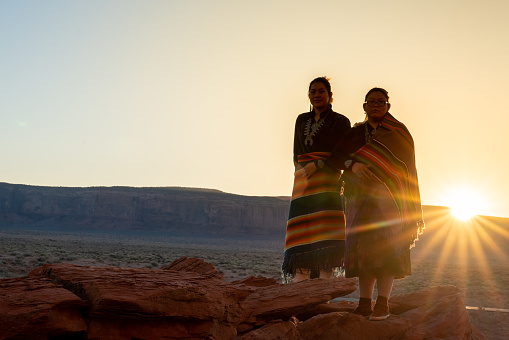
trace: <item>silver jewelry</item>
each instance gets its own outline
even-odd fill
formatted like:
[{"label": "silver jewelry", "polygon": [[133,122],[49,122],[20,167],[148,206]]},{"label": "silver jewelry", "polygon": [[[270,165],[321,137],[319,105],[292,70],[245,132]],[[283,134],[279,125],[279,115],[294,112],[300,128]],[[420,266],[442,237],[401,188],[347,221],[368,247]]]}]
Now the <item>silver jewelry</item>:
[{"label": "silver jewelry", "polygon": [[319,121],[312,124],[311,124],[313,117],[309,118],[306,124],[304,135],[306,136],[304,143],[307,146],[309,142],[309,146],[313,146],[313,136],[316,134],[323,124],[326,117],[327,117],[328,113],[324,117],[318,120]]},{"label": "silver jewelry", "polygon": [[376,132],[376,128],[371,131],[371,134],[369,131],[368,126],[368,122],[366,122],[365,125],[365,141],[367,145],[371,140]]},{"label": "silver jewelry", "polygon": [[362,173],[359,171],[358,173],[357,171],[357,176],[360,177],[362,177]]}]

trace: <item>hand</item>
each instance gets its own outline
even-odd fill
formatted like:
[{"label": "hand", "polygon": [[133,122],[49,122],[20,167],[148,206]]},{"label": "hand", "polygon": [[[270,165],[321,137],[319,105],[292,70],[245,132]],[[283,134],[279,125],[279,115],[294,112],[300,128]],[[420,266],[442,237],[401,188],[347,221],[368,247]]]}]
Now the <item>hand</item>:
[{"label": "hand", "polygon": [[352,167],[352,172],[353,170],[354,174],[361,178],[365,181],[368,181],[373,175],[373,174],[369,169],[370,165],[364,165],[366,164],[355,162]]},{"label": "hand", "polygon": [[311,162],[307,164],[306,165],[303,169],[303,175],[305,178],[309,178],[315,173],[317,169],[315,163],[313,162]]}]

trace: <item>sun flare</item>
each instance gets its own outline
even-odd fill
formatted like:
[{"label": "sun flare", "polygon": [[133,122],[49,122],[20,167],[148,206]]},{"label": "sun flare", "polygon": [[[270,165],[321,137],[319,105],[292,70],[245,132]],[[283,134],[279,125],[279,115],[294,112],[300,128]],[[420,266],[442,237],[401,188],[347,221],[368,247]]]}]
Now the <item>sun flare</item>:
[{"label": "sun flare", "polygon": [[465,221],[469,220],[475,216],[477,215],[470,210],[463,207],[455,206],[457,207],[451,207],[451,214],[456,218],[460,220]]},{"label": "sun flare", "polygon": [[483,201],[474,191],[466,188],[457,188],[451,191],[447,199],[447,206],[449,206],[451,215],[459,220],[466,221],[471,219],[478,214],[479,210],[479,203]]}]

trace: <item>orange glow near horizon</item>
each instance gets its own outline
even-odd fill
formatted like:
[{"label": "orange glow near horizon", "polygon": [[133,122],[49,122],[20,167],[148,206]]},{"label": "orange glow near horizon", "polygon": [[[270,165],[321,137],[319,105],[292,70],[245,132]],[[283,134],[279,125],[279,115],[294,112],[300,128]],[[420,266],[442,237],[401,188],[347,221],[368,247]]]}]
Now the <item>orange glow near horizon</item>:
[{"label": "orange glow near horizon", "polygon": [[[504,239],[509,239],[509,231],[486,218],[481,216],[474,216],[465,220],[458,219],[447,210],[443,211],[429,218],[428,228],[424,232],[423,238],[429,232],[429,239],[418,252],[416,263],[431,261],[434,267],[433,273],[429,280],[429,284],[433,286],[447,284],[457,285],[464,294],[473,286],[484,286],[486,292],[490,292],[503,304],[505,300],[499,281],[500,274],[497,270],[497,264],[506,263],[509,259],[505,251],[497,241]],[[471,297],[478,304],[483,305],[486,298],[482,296]],[[502,304],[501,306],[483,306],[488,307],[508,308]]]},{"label": "orange glow near horizon", "polygon": [[[443,197],[444,201],[444,205],[450,208],[450,214],[456,219],[467,223],[479,215],[489,207],[485,195],[465,186],[458,186],[448,191],[448,194]],[[468,225],[468,223],[464,225]]]}]

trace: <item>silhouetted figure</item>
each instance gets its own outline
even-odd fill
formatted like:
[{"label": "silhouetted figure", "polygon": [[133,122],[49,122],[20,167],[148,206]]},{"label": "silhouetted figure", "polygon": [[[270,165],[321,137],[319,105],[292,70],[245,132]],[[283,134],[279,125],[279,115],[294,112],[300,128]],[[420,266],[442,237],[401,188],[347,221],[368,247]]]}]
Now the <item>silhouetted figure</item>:
[{"label": "silhouetted figure", "polygon": [[[327,163],[330,167],[347,168],[341,177],[345,201],[346,228],[345,277],[359,277],[360,303],[354,313],[370,316],[370,320],[383,320],[389,316],[388,302],[394,280],[411,274],[410,249],[424,228],[415,161],[414,142],[408,129],[388,112],[391,106],[387,91],[381,88],[373,88],[367,94],[363,105],[367,118],[364,122],[353,127],[345,134]],[[373,311],[371,298],[377,282],[378,295]]]},{"label": "silhouetted figure", "polygon": [[298,116],[295,124],[294,147],[294,154],[293,158],[295,169],[294,182],[285,242],[285,252],[282,268],[286,283],[291,280],[295,282],[310,278],[325,277],[333,277],[333,269],[343,267],[345,231],[345,219],[338,189],[340,171],[324,165],[324,161],[328,158],[341,137],[350,127],[350,121],[344,116],[333,111],[331,106],[332,98],[331,86],[327,78],[319,77],[310,82],[308,95],[312,108],[310,112],[303,113]]}]

